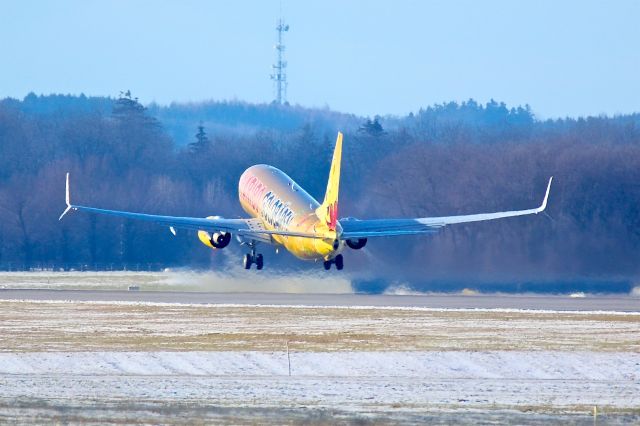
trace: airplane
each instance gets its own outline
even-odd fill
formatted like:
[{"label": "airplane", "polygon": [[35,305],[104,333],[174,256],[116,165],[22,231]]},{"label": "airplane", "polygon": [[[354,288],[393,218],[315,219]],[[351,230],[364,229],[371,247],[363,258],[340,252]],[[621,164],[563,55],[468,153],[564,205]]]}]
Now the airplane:
[{"label": "airplane", "polygon": [[69,173],[66,174],[66,208],[58,220],[60,220],[71,210],[76,210],[151,222],[168,227],[171,233],[176,235],[176,229],[194,230],[203,244],[213,249],[222,249],[229,245],[234,234],[240,243],[248,246],[250,251],[243,258],[244,269],[250,269],[254,263],[259,271],[264,268],[263,254],[257,253],[256,248],[259,243],[282,246],[299,259],[322,261],[326,271],[334,264],[337,270],[342,270],[344,265],[343,252],[346,247],[356,250],[362,249],[370,238],[426,234],[434,233],[448,225],[489,220],[542,213],[546,208],[553,177],[549,179],[543,202],[539,207],[525,210],[439,217],[381,219],[366,219],[346,218],[338,220],[338,200],[341,164],[343,134],[338,131],[325,197],[321,204],[284,172],[272,166],[261,164],[250,167],[241,175],[239,182],[239,202],[250,218],[234,219],[211,216],[205,218],[193,217],[178,217],[110,210],[73,204],[70,200]]}]

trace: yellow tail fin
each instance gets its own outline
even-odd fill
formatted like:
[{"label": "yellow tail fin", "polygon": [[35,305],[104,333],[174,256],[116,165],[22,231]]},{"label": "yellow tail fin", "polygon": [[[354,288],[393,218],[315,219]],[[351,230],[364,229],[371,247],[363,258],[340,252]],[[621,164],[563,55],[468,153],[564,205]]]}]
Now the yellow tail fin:
[{"label": "yellow tail fin", "polygon": [[337,138],[332,160],[327,188],[324,200],[321,206],[316,209],[316,214],[327,227],[331,231],[335,231],[337,222],[338,212],[338,200],[340,176],[340,172],[343,134],[339,131]]}]

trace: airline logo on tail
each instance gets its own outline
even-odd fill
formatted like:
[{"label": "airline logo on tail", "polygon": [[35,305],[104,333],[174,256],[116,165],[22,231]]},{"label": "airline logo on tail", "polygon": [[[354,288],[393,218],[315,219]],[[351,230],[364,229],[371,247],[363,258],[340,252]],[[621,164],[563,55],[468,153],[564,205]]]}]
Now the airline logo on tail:
[{"label": "airline logo on tail", "polygon": [[336,229],[338,210],[338,203],[337,201],[332,204],[328,206],[327,205],[326,219],[326,223],[329,229],[329,230],[333,231],[337,230]]}]

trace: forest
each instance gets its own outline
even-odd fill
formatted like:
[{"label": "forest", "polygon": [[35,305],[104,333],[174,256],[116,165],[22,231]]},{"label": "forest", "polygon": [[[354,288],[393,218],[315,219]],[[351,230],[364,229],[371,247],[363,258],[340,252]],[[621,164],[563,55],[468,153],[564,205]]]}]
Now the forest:
[{"label": "forest", "polygon": [[[359,291],[383,291],[389,284],[403,284],[418,290],[452,290],[467,287],[497,291],[628,291],[637,285],[640,269],[640,114],[539,120],[529,106],[509,107],[493,100],[483,105],[472,100],[433,105],[406,116],[362,117],[330,110],[268,104],[211,101],[199,103],[144,106],[128,93],[118,98],[30,94],[23,99],[0,99],[0,270],[63,269],[136,269],[188,268],[229,271],[240,265],[244,248],[235,243],[217,252],[199,243],[195,234],[179,231],[174,237],[167,228],[75,212],[57,221],[64,208],[64,174],[71,173],[71,196],[75,204],[166,215],[244,217],[237,198],[238,178],[252,164],[265,163],[282,169],[316,198],[323,198],[336,131],[345,133],[339,217],[376,218],[439,216],[538,207],[549,176],[555,176],[546,214],[448,227],[434,235],[371,239],[364,250],[345,252],[345,270]],[[300,262],[285,252],[263,246],[266,270],[326,274],[320,264]]]}]

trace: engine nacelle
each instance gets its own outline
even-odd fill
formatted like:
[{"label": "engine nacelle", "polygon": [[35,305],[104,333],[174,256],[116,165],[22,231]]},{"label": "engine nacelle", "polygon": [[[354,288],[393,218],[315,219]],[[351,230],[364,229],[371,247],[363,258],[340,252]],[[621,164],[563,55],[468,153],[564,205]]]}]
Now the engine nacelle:
[{"label": "engine nacelle", "polygon": [[198,231],[198,236],[201,242],[207,246],[216,249],[221,249],[229,245],[232,235],[228,232],[218,232],[211,234],[207,232],[203,231]]},{"label": "engine nacelle", "polygon": [[357,250],[361,249],[365,246],[367,242],[367,238],[360,238],[358,239],[347,239],[346,242],[347,246],[351,248],[352,249]]},{"label": "engine nacelle", "polygon": [[213,234],[210,241],[213,247],[218,248],[216,249],[221,249],[225,247],[230,243],[231,239],[231,233],[227,232],[218,232]]}]

